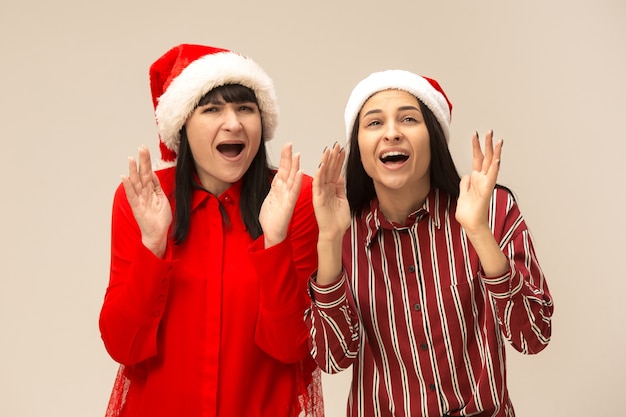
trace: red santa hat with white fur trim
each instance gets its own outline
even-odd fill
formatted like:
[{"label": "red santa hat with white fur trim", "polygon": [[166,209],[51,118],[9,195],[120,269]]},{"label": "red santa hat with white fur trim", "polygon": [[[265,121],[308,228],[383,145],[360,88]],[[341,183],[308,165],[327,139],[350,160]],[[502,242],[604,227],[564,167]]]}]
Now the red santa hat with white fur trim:
[{"label": "red santa hat with white fur trim", "polygon": [[219,86],[230,84],[239,84],[254,90],[261,113],[264,140],[269,140],[273,137],[278,121],[278,106],[273,82],[260,66],[249,58],[225,49],[208,46],[188,44],[182,44],[172,48],[150,66],[150,84],[160,142],[161,159],[166,166],[175,164],[180,142],[180,132],[186,121],[206,93]]},{"label": "red santa hat with white fur trim", "polygon": [[351,133],[361,108],[372,95],[383,90],[396,89],[407,91],[415,96],[430,109],[442,127],[446,140],[449,141],[452,106],[445,93],[437,81],[428,77],[420,76],[404,70],[387,70],[373,73],[358,83],[353,90],[345,108],[344,116],[347,140],[349,141]]}]

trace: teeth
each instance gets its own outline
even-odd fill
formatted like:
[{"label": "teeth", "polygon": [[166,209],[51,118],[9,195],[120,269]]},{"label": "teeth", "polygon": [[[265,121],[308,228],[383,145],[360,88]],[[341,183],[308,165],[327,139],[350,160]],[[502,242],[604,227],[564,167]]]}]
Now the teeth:
[{"label": "teeth", "polygon": [[382,154],[381,158],[385,158],[397,156],[407,156],[405,153],[397,151],[392,151],[390,152],[386,152]]}]

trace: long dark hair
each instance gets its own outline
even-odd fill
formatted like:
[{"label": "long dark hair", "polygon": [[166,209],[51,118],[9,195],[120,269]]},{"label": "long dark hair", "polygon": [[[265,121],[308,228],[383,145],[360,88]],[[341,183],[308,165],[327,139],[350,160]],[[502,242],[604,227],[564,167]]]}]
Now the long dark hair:
[{"label": "long dark hair", "polygon": [[[273,172],[269,165],[263,134],[262,135],[259,149],[242,179],[242,187],[240,205],[240,210],[243,221],[251,237],[255,239],[262,234],[262,229],[258,218],[261,206],[270,189]],[[175,216],[172,236],[176,244],[180,244],[186,239],[190,227],[192,190],[203,187],[194,179],[195,164],[188,140],[185,127],[182,127],[180,137],[180,141],[175,176]],[[221,98],[224,102],[233,103],[252,102],[258,104],[255,94],[251,89],[238,84],[229,84],[217,87],[203,96],[199,102],[199,106],[214,102]],[[222,211],[222,216],[226,216],[226,212]],[[224,221],[228,224],[228,219],[224,217]]]},{"label": "long dark hair", "polygon": [[[430,138],[431,159],[430,164],[430,176],[431,186],[444,190],[454,199],[458,199],[460,177],[449,150],[443,130],[431,110],[418,99],[419,104]],[[361,160],[360,149],[358,144],[359,114],[356,119],[350,138],[350,150],[346,165],[346,194],[353,215],[358,215],[368,208],[370,203],[376,196],[373,180],[366,172]]]}]

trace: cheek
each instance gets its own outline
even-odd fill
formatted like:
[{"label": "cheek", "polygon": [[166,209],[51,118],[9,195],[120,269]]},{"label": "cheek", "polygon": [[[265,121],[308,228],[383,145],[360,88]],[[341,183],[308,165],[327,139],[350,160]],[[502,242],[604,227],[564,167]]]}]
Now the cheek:
[{"label": "cheek", "polygon": [[256,115],[255,116],[251,116],[247,118],[243,121],[243,125],[249,140],[252,141],[260,141],[261,136],[263,131],[263,127],[260,116]]}]

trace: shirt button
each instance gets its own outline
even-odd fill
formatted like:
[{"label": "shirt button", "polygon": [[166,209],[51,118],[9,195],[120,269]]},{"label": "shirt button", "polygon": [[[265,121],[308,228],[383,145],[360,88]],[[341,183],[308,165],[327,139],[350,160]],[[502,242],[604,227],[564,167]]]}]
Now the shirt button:
[{"label": "shirt button", "polygon": [[414,265],[410,265],[408,269],[411,273],[415,272],[415,267]]},{"label": "shirt button", "polygon": [[431,391],[435,391],[436,386],[434,385],[436,384],[430,384],[429,387]]},{"label": "shirt button", "polygon": [[157,301],[161,302],[164,301],[165,297],[166,296],[162,294],[157,297]]},{"label": "shirt button", "polygon": [[415,305],[414,303],[414,310],[416,311],[420,311],[421,307],[420,304],[416,303]]},{"label": "shirt button", "polygon": [[163,278],[165,279],[162,279],[161,284],[162,285],[166,285],[167,283],[167,278]]},{"label": "shirt button", "polygon": [[421,347],[422,350],[426,350],[428,349],[428,345],[426,343],[422,343],[420,347]]}]

